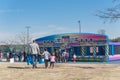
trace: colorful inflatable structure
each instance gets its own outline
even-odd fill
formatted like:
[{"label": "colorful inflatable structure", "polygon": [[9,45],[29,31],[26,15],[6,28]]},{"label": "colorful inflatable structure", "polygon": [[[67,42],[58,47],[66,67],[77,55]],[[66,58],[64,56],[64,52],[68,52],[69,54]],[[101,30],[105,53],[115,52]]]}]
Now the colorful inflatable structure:
[{"label": "colorful inflatable structure", "polygon": [[120,60],[120,42],[109,42],[109,61],[111,61]]},{"label": "colorful inflatable structure", "polygon": [[73,60],[73,54],[77,55],[76,56],[76,60],[79,61],[110,61],[109,50],[109,41],[108,36],[99,34],[85,33],[69,33],[67,34],[62,34],[52,35],[36,39],[36,40],[40,47],[41,53],[43,52],[44,48],[47,48],[49,52],[51,52],[57,50],[59,50],[62,54],[62,51],[66,49],[69,53],[69,60]]},{"label": "colorful inflatable structure", "polygon": [[79,61],[104,61],[102,62],[107,61],[107,62],[109,61],[120,60],[120,42],[109,42],[108,36],[100,34],[86,33],[68,33],[66,34],[62,34],[52,35],[36,39],[36,40],[39,45],[41,53],[43,52],[44,48],[47,48],[50,53],[57,50],[62,53],[62,51],[66,49],[68,51],[69,55],[69,60],[73,60],[73,54],[77,55],[76,56],[76,60]]}]

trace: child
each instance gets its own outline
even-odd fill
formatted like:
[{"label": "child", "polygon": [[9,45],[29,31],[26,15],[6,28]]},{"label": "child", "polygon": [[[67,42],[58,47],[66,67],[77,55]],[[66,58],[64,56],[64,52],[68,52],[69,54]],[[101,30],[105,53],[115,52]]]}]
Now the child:
[{"label": "child", "polygon": [[76,62],[76,55],[74,53],[73,57],[73,61]]},{"label": "child", "polygon": [[68,62],[69,54],[70,53],[66,52],[65,57],[65,62]]},{"label": "child", "polygon": [[44,56],[45,67],[47,70],[48,66],[49,58],[50,54],[47,50],[46,48],[42,55]]},{"label": "child", "polygon": [[52,68],[54,68],[55,58],[55,53],[53,52],[50,57],[50,68],[54,69]]}]

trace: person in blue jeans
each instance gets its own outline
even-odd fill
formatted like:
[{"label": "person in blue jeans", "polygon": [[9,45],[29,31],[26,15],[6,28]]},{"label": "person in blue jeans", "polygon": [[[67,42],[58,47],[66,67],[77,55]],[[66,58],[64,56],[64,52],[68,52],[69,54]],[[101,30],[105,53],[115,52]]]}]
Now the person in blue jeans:
[{"label": "person in blue jeans", "polygon": [[30,44],[31,50],[32,62],[33,68],[37,68],[37,60],[38,62],[37,58],[38,59],[37,55],[38,56],[39,53],[40,55],[40,51],[39,46],[35,41],[34,39],[32,44]]}]

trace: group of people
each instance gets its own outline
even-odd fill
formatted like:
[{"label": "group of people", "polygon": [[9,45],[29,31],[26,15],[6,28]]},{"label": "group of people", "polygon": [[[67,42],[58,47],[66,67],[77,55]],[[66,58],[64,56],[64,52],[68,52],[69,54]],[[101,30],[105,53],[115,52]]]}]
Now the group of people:
[{"label": "group of people", "polygon": [[32,57],[32,63],[33,61],[32,66],[33,70],[35,68],[37,68],[37,55],[43,56],[44,57],[45,67],[46,68],[48,68],[48,63],[50,59],[50,68],[54,69],[52,68],[54,68],[55,59],[55,55],[54,51],[51,55],[47,50],[48,49],[44,49],[43,55],[42,53],[41,55],[40,50],[38,45],[33,39],[33,43],[31,45],[30,43]]},{"label": "group of people", "polygon": [[24,52],[19,51],[21,52],[15,52],[17,53],[13,52],[9,52],[11,51],[7,52],[8,53],[4,54],[4,58],[6,58],[6,61],[9,62],[11,58],[14,58],[14,61],[17,62],[25,62],[26,61],[26,57],[27,57],[25,50]]},{"label": "group of people", "polygon": [[[55,49],[54,52],[50,53],[46,50],[48,49],[46,47],[43,52],[40,51],[39,46],[34,39],[33,41],[30,45],[30,52],[31,60],[30,61],[32,62],[32,66],[33,70],[35,68],[37,68],[38,57],[39,55],[39,59],[43,58],[42,59],[44,58],[45,68],[48,68],[49,64],[50,61],[50,68],[52,68],[53,70],[55,62],[67,62],[70,55],[69,54],[67,51],[68,50],[61,50]],[[26,57],[28,56],[24,51],[22,55],[22,53],[18,53],[17,56],[18,60],[17,61],[21,62],[22,61],[27,61],[28,58]],[[10,58],[14,58],[15,61],[16,59],[16,55],[14,53],[14,55],[10,52],[11,53],[7,53],[6,58],[7,61],[10,61]],[[2,61],[2,53],[0,50],[0,61]]]}]

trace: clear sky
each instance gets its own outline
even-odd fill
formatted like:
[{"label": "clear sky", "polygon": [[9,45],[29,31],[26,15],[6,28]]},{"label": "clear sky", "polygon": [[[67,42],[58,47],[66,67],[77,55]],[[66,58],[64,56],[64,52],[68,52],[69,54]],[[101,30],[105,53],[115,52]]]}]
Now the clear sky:
[{"label": "clear sky", "polygon": [[112,0],[0,0],[0,41],[13,38],[16,35],[27,31],[26,26],[30,26],[30,34],[33,38],[37,38],[53,34],[68,33],[78,33],[79,31],[78,20],[82,21],[81,22],[81,31],[84,33],[97,33],[97,31],[101,29],[105,29],[106,31],[106,33],[109,37],[110,38],[120,37],[120,24],[118,20],[116,23],[103,23],[103,20],[93,15],[95,14],[97,10],[102,10],[113,6],[116,3],[112,3]]}]

